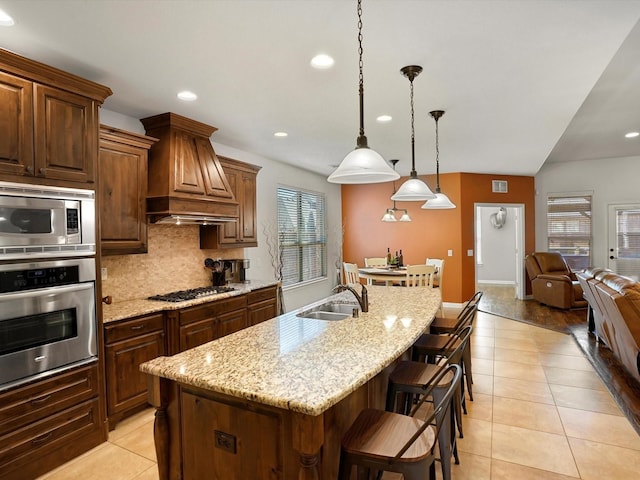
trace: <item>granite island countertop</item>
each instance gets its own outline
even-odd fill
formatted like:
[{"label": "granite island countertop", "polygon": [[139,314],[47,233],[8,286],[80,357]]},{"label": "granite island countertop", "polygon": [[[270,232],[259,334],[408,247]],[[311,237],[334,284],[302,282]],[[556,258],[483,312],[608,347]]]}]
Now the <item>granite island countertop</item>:
[{"label": "granite island countertop", "polygon": [[171,302],[142,299],[128,300],[121,302],[115,302],[109,305],[103,305],[103,323],[107,323],[115,321],[168,310],[176,310],[233,297],[245,294],[261,288],[277,285],[280,282],[273,280],[264,281],[260,280],[253,280],[249,283],[234,283],[228,284],[236,289],[230,292],[222,293],[181,302]]},{"label": "granite island countertop", "polygon": [[[440,289],[373,286],[368,286],[369,298],[369,312],[337,321],[316,320],[298,317],[298,313],[326,301],[325,299],[243,330],[170,357],[159,357],[139,366],[144,373],[175,381],[181,384],[221,393],[313,416],[321,414],[371,379],[408,349],[429,325],[441,302]],[[327,298],[344,302],[355,302],[353,295],[348,291]]]}]

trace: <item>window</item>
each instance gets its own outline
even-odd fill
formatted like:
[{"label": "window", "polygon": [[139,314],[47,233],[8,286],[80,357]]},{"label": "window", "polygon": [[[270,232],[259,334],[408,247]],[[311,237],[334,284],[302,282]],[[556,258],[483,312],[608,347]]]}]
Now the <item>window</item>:
[{"label": "window", "polygon": [[282,285],[287,286],[324,277],[326,276],[326,238],[325,215],[325,198],[323,194],[299,190],[291,187],[278,187],[277,191],[278,213],[278,235],[282,269]]},{"label": "window", "polygon": [[591,207],[592,199],[590,194],[565,195],[549,195],[547,202],[548,251],[561,253],[569,265],[574,270],[582,269],[589,266],[591,262],[591,240],[592,222]]}]

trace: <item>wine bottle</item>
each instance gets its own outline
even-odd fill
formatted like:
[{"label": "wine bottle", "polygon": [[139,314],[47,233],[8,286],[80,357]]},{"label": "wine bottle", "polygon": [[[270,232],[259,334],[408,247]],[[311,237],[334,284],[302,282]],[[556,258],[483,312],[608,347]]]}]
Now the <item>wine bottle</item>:
[{"label": "wine bottle", "polygon": [[398,259],[398,267],[402,267],[403,265],[403,256],[402,251],[400,248]]},{"label": "wine bottle", "polygon": [[387,255],[386,257],[387,263],[389,266],[392,262],[391,253],[390,254],[390,249],[388,246],[387,251]]}]

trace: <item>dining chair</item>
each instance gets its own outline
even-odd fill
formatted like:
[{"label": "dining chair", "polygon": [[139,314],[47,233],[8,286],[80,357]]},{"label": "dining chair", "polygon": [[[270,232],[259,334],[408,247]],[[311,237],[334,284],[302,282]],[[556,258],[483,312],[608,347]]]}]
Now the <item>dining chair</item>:
[{"label": "dining chair", "polygon": [[[364,259],[365,267],[372,268],[386,268],[388,266],[386,257],[370,257]],[[379,284],[380,285],[388,285],[392,283],[388,281],[385,282],[375,281],[371,279],[367,279],[367,285]]]},{"label": "dining chair", "polygon": [[[428,265],[432,265],[436,267],[436,271],[434,275],[432,280],[434,288],[440,288],[442,294],[443,282],[443,276],[445,259],[441,259],[429,258],[427,256],[425,264]],[[444,317],[444,306],[442,300],[439,307],[439,314]]]},{"label": "dining chair", "polygon": [[431,265],[407,265],[406,282],[406,287],[428,287],[433,288],[433,284],[432,280],[435,273],[435,267]]},{"label": "dining chair", "polygon": [[344,274],[344,284],[356,284],[360,283],[357,264],[353,263],[343,262]]},{"label": "dining chair", "polygon": [[[344,435],[341,444],[339,480],[349,480],[354,466],[360,471],[364,469],[368,479],[372,470],[379,472],[400,472],[405,480],[416,480],[435,479],[435,446],[440,430],[445,423],[445,417],[450,408],[455,391],[459,388],[461,373],[459,365],[454,364],[446,367],[434,378],[433,383],[421,394],[420,399],[408,415],[368,408],[362,411]],[[421,420],[417,415],[425,401],[431,396],[435,387],[440,384],[443,377],[453,374],[449,388],[426,420]]]},{"label": "dining chair", "polygon": [[443,259],[426,258],[425,265],[432,265],[436,267],[436,271],[433,282],[435,287],[442,288],[443,279],[443,275],[445,260]]},{"label": "dining chair", "polygon": [[387,266],[387,261],[385,257],[370,257],[364,259],[365,265],[367,267],[379,267],[386,268]]}]

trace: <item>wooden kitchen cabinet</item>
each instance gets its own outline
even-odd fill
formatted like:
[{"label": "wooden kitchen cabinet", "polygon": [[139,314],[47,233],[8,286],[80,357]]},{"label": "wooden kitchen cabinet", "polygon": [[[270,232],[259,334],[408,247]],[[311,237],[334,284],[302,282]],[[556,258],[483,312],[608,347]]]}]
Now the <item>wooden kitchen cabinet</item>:
[{"label": "wooden kitchen cabinet", "polygon": [[0,173],[6,174],[2,179],[18,182],[75,186],[80,183],[85,188],[93,188],[98,150],[98,108],[112,91],[108,88],[0,49],[0,123],[3,133],[0,139]]},{"label": "wooden kitchen cabinet", "polygon": [[61,374],[3,392],[0,396],[0,470],[2,480],[14,480],[37,477],[106,441],[106,431],[102,422],[103,414],[100,413],[98,362],[69,370]]},{"label": "wooden kitchen cabinet", "polygon": [[250,327],[264,321],[278,316],[277,299],[277,285],[275,285],[248,292],[248,302],[249,321]]},{"label": "wooden kitchen cabinet", "polygon": [[101,227],[101,251],[103,255],[115,255],[144,253],[148,251],[146,207],[148,150],[157,140],[151,137],[137,134],[102,125],[100,129],[99,170],[98,190]]},{"label": "wooden kitchen cabinet", "polygon": [[164,317],[162,313],[158,313],[105,324],[105,339],[107,390],[107,413],[110,429],[115,428],[116,423],[125,417],[147,406],[147,386],[146,375],[139,371],[139,364],[165,354],[166,350],[165,344]]},{"label": "wooden kitchen cabinet", "polygon": [[218,157],[230,187],[239,206],[239,216],[237,222],[229,222],[222,225],[201,227],[201,234],[200,238],[201,248],[211,249],[224,248],[257,247],[256,186],[257,175],[261,167],[249,164],[225,157]]},{"label": "wooden kitchen cabinet", "polygon": [[243,295],[215,301],[179,310],[179,351],[183,351],[200,345],[240,330],[247,327],[247,295]]}]

